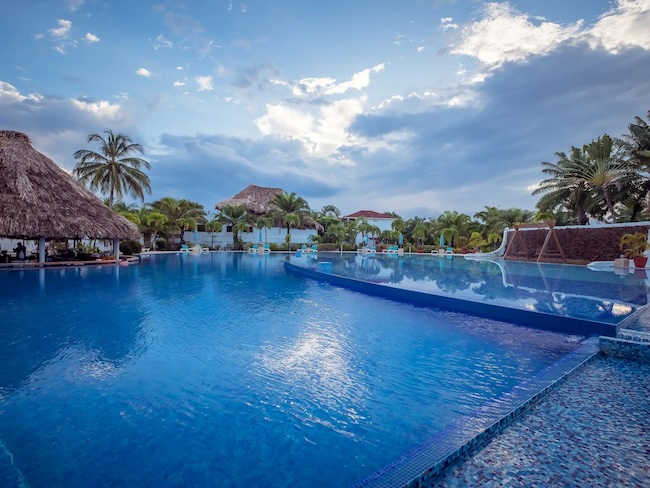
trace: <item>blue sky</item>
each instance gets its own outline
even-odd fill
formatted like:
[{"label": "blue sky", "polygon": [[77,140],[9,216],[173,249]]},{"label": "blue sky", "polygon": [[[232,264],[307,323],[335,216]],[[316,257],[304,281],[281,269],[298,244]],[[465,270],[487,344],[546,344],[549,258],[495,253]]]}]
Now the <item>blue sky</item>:
[{"label": "blue sky", "polygon": [[36,147],[67,170],[74,168],[73,151],[88,148],[87,134],[111,129],[124,132],[147,149],[153,193],[146,201],[168,196],[197,200],[208,209],[251,184],[280,187],[306,198],[314,210],[332,202],[345,213],[366,209],[429,217],[451,208],[471,214],[486,206],[535,208],[531,188],[542,179],[539,162],[553,160],[555,152],[586,143],[602,134],[622,135],[634,117],[650,111],[650,0],[566,0],[487,2],[467,0],[395,0],[306,2],[292,0],[232,2],[219,0],[158,1],[23,0],[2,11],[0,36],[0,128],[27,132]]}]

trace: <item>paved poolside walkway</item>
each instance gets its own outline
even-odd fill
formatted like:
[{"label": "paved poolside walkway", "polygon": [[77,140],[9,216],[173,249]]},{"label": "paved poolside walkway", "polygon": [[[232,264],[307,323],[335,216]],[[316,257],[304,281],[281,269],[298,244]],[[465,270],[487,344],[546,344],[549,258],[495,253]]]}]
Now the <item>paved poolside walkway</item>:
[{"label": "paved poolside walkway", "polygon": [[559,388],[515,422],[502,434],[494,439],[482,450],[461,464],[452,467],[430,485],[437,487],[582,487],[590,486],[607,487],[650,487],[650,365],[618,358],[602,358],[589,363],[571,377]]}]

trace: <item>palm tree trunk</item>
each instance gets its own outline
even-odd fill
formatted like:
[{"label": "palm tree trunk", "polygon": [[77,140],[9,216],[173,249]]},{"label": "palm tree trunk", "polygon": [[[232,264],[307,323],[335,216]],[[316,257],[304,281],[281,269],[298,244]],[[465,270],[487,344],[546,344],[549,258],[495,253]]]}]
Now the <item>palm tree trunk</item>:
[{"label": "palm tree trunk", "polygon": [[612,216],[612,221],[615,225],[617,222],[616,216],[613,204],[607,188],[603,186],[603,193],[608,209],[610,212]]}]

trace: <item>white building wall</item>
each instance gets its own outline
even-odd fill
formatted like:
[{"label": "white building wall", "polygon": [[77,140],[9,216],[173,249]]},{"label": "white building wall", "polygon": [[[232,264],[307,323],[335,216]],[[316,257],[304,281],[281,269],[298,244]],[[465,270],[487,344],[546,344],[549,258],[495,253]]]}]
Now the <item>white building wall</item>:
[{"label": "white building wall", "polygon": [[[202,246],[211,247],[233,245],[233,236],[232,232],[225,232],[225,226],[222,232],[209,233],[201,231],[197,233],[196,240],[194,231],[186,231],[184,234],[184,240],[193,244],[198,244]],[[241,241],[255,243],[265,242],[279,244],[284,244],[287,231],[286,228],[281,228],[276,227],[269,229],[261,230],[261,241],[260,238],[260,230],[256,229],[252,232],[239,233]],[[317,235],[316,229],[291,229],[291,243],[307,243],[310,235],[313,236]]]}]

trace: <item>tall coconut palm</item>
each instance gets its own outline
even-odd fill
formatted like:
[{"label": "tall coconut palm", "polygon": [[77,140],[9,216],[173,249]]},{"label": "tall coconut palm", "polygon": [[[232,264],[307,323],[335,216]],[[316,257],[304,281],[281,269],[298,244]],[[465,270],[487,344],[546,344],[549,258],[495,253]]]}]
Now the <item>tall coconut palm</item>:
[{"label": "tall coconut palm", "polygon": [[574,217],[579,225],[586,225],[588,221],[588,214],[596,204],[593,193],[589,189],[585,181],[577,180],[574,177],[575,168],[585,164],[583,150],[572,146],[569,157],[565,152],[556,152],[557,163],[542,162],[542,172],[549,177],[542,181],[532,193],[534,195],[544,194],[538,202],[537,207],[542,211],[551,211],[562,207],[567,209]]},{"label": "tall coconut palm", "polygon": [[300,221],[297,225],[304,222],[305,217],[309,212],[309,204],[302,198],[297,196],[295,192],[290,193],[284,192],[285,193],[275,195],[271,203],[274,208],[274,213],[276,217],[281,219],[284,224],[287,228],[287,234],[290,234],[290,228],[284,218],[287,214],[292,214],[297,215]]},{"label": "tall coconut palm", "polygon": [[88,150],[78,150],[72,156],[80,161],[74,168],[73,173],[83,184],[89,184],[89,188],[93,191],[99,190],[102,194],[108,194],[109,204],[112,207],[115,198],[122,199],[126,193],[137,199],[144,200],[144,192],[151,193],[149,177],[141,170],[150,168],[150,164],[144,159],[131,156],[135,153],[144,154],[144,148],[139,144],[134,144],[129,137],[121,133],[115,134],[111,130],[105,131],[107,135],[106,139],[99,134],[93,133],[88,136],[88,143],[99,142],[100,146],[100,152]]},{"label": "tall coconut palm", "polygon": [[648,122],[636,115],[634,123],[628,125],[629,134],[623,136],[623,139],[617,141],[623,150],[625,155],[628,159],[628,162],[635,170],[647,172],[650,168],[650,111],[647,113]]},{"label": "tall coconut palm", "polygon": [[569,165],[569,173],[571,178],[578,182],[583,182],[590,188],[601,191],[612,219],[612,223],[616,223],[616,213],[609,189],[613,186],[620,187],[622,180],[628,176],[628,171],[624,164],[612,158],[613,139],[606,134],[589,144],[584,146],[583,151],[585,156],[584,163],[578,162]]}]

